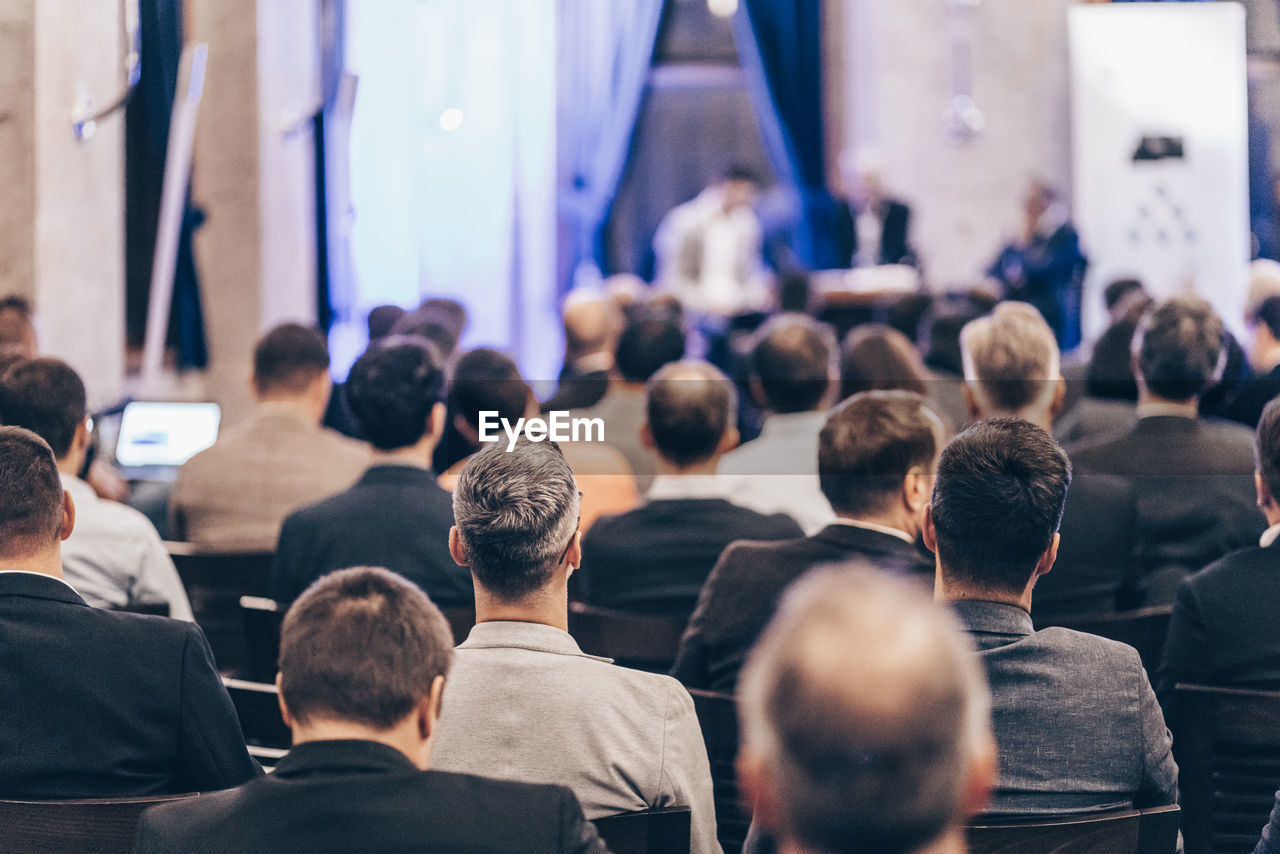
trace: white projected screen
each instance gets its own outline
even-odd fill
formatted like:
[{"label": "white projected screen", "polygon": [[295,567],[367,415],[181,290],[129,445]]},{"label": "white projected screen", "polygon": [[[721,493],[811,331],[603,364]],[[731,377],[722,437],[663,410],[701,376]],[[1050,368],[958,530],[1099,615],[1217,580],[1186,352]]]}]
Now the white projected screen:
[{"label": "white projected screen", "polygon": [[1072,6],[1069,13],[1074,169],[1074,215],[1091,266],[1084,289],[1085,339],[1097,338],[1106,322],[1100,291],[1114,278],[1137,275],[1157,299],[1192,289],[1210,301],[1237,335],[1242,332],[1249,255],[1247,94],[1244,10],[1238,3],[1133,3]]},{"label": "white projected screen", "polygon": [[196,453],[212,445],[217,437],[220,420],[220,409],[215,403],[131,402],[124,408],[116,449],[116,458],[120,465],[127,467],[152,466],[179,466]]}]

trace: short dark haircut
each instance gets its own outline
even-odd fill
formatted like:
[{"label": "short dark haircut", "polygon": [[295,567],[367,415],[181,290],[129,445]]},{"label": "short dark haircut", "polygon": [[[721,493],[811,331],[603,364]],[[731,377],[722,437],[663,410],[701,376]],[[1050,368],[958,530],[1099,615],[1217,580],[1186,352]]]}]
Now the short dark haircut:
[{"label": "short dark haircut", "polygon": [[254,350],[253,379],[259,394],[275,392],[298,394],[304,392],[317,376],[328,370],[330,360],[325,341],[317,330],[295,323],[287,323],[275,327],[260,339]]},{"label": "short dark haircut", "polygon": [[1280,397],[1269,402],[1264,409],[1257,426],[1255,437],[1255,451],[1257,471],[1272,497],[1280,502]]},{"label": "short dark haircut", "polygon": [[77,429],[87,416],[85,387],[80,377],[70,366],[58,359],[45,357],[20,362],[9,369],[0,380],[0,421],[6,425],[25,428],[34,432],[47,442],[59,460],[69,453]]},{"label": "short dark haircut", "polygon": [[549,584],[559,560],[576,533],[579,517],[579,496],[574,476],[558,446],[553,442],[534,443],[522,437],[510,452],[504,442],[491,442],[469,458],[462,470],[453,495],[454,514],[461,544],[476,583],[502,601],[515,602]]},{"label": "short dark haircut", "polygon": [[414,311],[402,316],[391,329],[394,334],[417,336],[431,341],[437,348],[441,358],[447,361],[455,354],[468,321],[468,315],[464,306],[455,300],[443,298],[428,298]]},{"label": "short dark haircut", "polygon": [[819,435],[818,468],[820,488],[835,512],[856,517],[882,511],[913,468],[920,467],[931,470],[938,451],[940,422],[920,394],[898,390],[878,390],[855,394],[831,411]]},{"label": "short dark haircut", "polygon": [[353,415],[365,438],[377,449],[386,451],[413,446],[429,431],[432,408],[443,399],[444,373],[427,342],[401,338],[389,338],[383,344],[372,347],[355,362],[348,376],[345,391]]},{"label": "short dark haircut", "polygon": [[375,306],[367,315],[367,323],[368,335],[370,342],[378,341],[390,335],[394,326],[406,313],[405,309],[397,305],[388,305]]},{"label": "short dark haircut", "polygon": [[708,460],[714,455],[726,433],[735,424],[737,399],[736,390],[731,381],[715,367],[705,362],[678,362],[662,367],[650,381],[647,390],[646,412],[648,425],[658,452],[665,459],[678,466],[687,466]]},{"label": "short dark haircut", "polygon": [[806,316],[795,314],[783,314],[771,319],[759,330],[751,356],[751,374],[759,383],[769,409],[777,413],[791,413],[816,409],[828,390],[835,349],[834,335],[829,327]]},{"label": "short dark haircut", "polygon": [[29,357],[34,356],[35,333],[31,318],[32,309],[30,303],[26,298],[16,295],[8,295],[0,299],[0,344],[19,348]]},{"label": "short dark haircut", "polygon": [[1145,293],[1144,287],[1140,280],[1133,278],[1121,278],[1112,281],[1105,286],[1103,295],[1106,308],[1109,312],[1123,299],[1134,293],[1141,292]]},{"label": "short dark haircut", "polygon": [[937,537],[937,551],[944,574],[975,590],[1019,594],[1025,589],[1060,524],[1071,477],[1070,461],[1052,437],[1041,428],[1018,418],[1000,417],[975,423],[953,439],[942,451],[932,499],[932,515]]},{"label": "short dark haircut", "polygon": [[1097,398],[1136,401],[1138,397],[1136,378],[1133,370],[1132,345],[1138,322],[1131,319],[1121,319],[1110,325],[1095,344],[1086,369],[1085,390],[1087,395]]},{"label": "short dark haircut", "polygon": [[1217,381],[1224,345],[1222,321],[1208,303],[1198,296],[1184,295],[1162,302],[1143,319],[1136,342],[1138,349],[1138,369],[1146,386],[1151,393],[1169,400],[1182,401],[1197,397]]},{"label": "short dark haircut", "polygon": [[17,426],[0,426],[0,556],[7,559],[29,556],[59,541],[63,516],[63,488],[54,455],[48,444],[34,432]]},{"label": "short dark haircut", "polygon": [[1250,314],[1250,319],[1253,323],[1265,326],[1275,340],[1280,340],[1280,296],[1270,296],[1263,300]]},{"label": "short dark haircut", "polygon": [[682,359],[685,353],[685,334],[677,320],[665,313],[646,310],[639,313],[636,318],[628,321],[619,340],[615,361],[622,378],[629,382],[647,382],[663,365]]},{"label": "short dark haircut", "polygon": [[316,720],[349,721],[385,732],[403,721],[428,694],[435,677],[446,675],[451,664],[453,641],[446,619],[423,591],[403,578],[382,568],[345,569],[325,575],[311,585],[291,606],[282,625],[279,661],[281,695],[293,718],[304,725]]},{"label": "short dark haircut", "polygon": [[450,418],[459,415],[474,429],[478,429],[480,411],[496,411],[499,418],[505,418],[513,422],[525,415],[530,392],[514,360],[499,351],[487,348],[478,348],[462,355],[456,362],[450,382],[448,395]]},{"label": "short dark haircut", "polygon": [[842,342],[840,357],[841,389],[840,395],[842,399],[862,391],[896,389],[913,392],[923,395],[927,394],[928,373],[918,352],[904,334],[884,324],[872,323],[853,328]]}]

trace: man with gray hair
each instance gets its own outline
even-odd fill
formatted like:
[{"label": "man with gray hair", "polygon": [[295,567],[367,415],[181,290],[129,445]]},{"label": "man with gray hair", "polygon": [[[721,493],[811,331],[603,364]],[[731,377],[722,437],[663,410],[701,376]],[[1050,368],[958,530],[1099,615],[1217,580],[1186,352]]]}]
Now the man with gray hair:
[{"label": "man with gray hair", "polygon": [[984,807],[997,775],[987,689],[973,650],[954,619],[914,586],[862,565],[817,570],[794,584],[745,666],[740,693],[743,743],[738,765],[741,784],[754,806],[755,826],[748,850],[763,852],[771,845],[753,842],[757,831],[772,835],[785,852],[833,854],[937,854],[965,851],[963,821]]},{"label": "man with gray hair", "polygon": [[689,806],[692,813],[692,851],[698,854],[718,853],[712,786],[707,755],[690,696],[674,678],[617,667],[608,660],[584,654],[568,632],[567,580],[581,562],[581,536],[578,530],[580,494],[569,466],[555,443],[535,443],[523,438],[509,453],[503,443],[491,443],[467,460],[454,492],[455,527],[450,532],[449,548],[456,562],[471,569],[475,587],[477,624],[457,650],[435,752],[435,767],[510,780],[565,784],[575,791],[588,818],[651,808]]}]

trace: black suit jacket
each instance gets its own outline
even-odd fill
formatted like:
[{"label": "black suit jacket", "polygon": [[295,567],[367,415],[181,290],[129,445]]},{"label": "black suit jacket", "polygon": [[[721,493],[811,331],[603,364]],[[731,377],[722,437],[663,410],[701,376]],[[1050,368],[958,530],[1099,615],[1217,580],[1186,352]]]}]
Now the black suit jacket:
[{"label": "black suit jacket", "polygon": [[454,521],[450,494],[439,486],[432,472],[411,466],[371,465],[358,482],[346,491],[289,514],[283,525],[270,575],[269,593],[277,602],[291,602],[321,575],[340,569],[361,566],[384,567],[414,582],[440,607],[473,605],[474,595],[470,572],[453,561],[448,550],[448,532]]},{"label": "black suit jacket", "polygon": [[607,393],[610,381],[610,373],[606,370],[596,370],[580,374],[566,367],[562,373],[555,393],[540,405],[541,412],[583,409],[596,405]]},{"label": "black suit jacket", "polygon": [[442,854],[493,854],[535,852],[574,854],[606,851],[571,791],[563,787],[492,780],[468,775],[419,770],[402,754],[390,746],[371,741],[349,740],[310,742],[294,747],[271,775],[234,790],[154,807],[142,814],[135,850],[138,854],[257,854],[348,852],[438,852]]},{"label": "black suit jacket", "polygon": [[1280,689],[1280,625],[1274,617],[1275,603],[1280,602],[1280,547],[1253,547],[1233,552],[1184,580],[1177,592],[1165,649],[1156,677],[1156,689],[1167,716],[1172,713],[1173,689],[1178,682],[1270,690]]},{"label": "black suit jacket", "polygon": [[1280,394],[1280,365],[1265,375],[1251,377],[1241,382],[1233,398],[1221,409],[1221,416],[1240,423],[1251,429],[1255,429],[1267,403]]},{"label": "black suit jacket", "polygon": [[[877,264],[912,264],[915,260],[909,241],[910,207],[897,200],[890,199],[885,201],[881,211],[881,233]],[[856,223],[857,213],[846,203],[837,203],[834,220],[835,233],[833,241],[838,264],[843,267],[851,267],[859,251],[857,227]]]},{"label": "black suit jacket", "polygon": [[236,786],[262,773],[247,752],[236,714],[215,668],[207,642],[198,627],[188,622],[90,608],[72,589],[54,577],[6,571],[0,574],[0,689],[5,712],[0,717],[0,797],[47,799],[129,796],[213,790]]},{"label": "black suit jacket", "polygon": [[743,539],[764,540],[793,539],[804,535],[796,522],[784,514],[764,515],[719,498],[651,501],[629,512],[598,519],[584,536],[581,581],[586,602],[614,608],[689,617],[695,606],[701,589],[722,551],[732,542]]},{"label": "black suit jacket", "polygon": [[721,556],[701,592],[696,609],[682,640],[672,674],[688,687],[730,693],[735,691],[739,673],[747,653],[773,614],[785,587],[808,570],[823,565],[861,558],[890,571],[912,576],[932,588],[935,562],[913,544],[886,533],[834,523],[810,537],[778,542],[740,542],[730,545]]},{"label": "black suit jacket", "polygon": [[1239,425],[1215,419],[1159,416],[1142,418],[1129,431],[1066,449],[1077,471],[1116,475],[1128,479],[1136,488],[1142,580],[1150,605],[1169,604],[1182,578],[1235,549],[1254,544],[1267,525],[1256,506],[1252,433]]}]

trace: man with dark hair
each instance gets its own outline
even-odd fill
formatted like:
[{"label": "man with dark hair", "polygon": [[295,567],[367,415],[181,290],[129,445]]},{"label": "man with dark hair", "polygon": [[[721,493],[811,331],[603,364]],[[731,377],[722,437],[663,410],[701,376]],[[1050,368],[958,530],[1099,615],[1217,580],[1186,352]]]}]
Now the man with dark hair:
[{"label": "man with dark hair", "polygon": [[1199,417],[1199,395],[1216,381],[1223,361],[1223,326],[1212,307],[1198,296],[1178,296],[1159,305],[1143,319],[1133,346],[1139,386],[1138,421],[1130,430],[1067,449],[1081,472],[1119,475],[1133,482],[1136,492],[1142,580],[1149,605],[1171,603],[1179,581],[1189,572],[1196,571],[1232,550],[1255,542],[1266,526],[1255,504],[1253,444],[1250,431],[1234,423]]},{"label": "man with dark hair", "polygon": [[1271,296],[1262,301],[1250,314],[1248,320],[1253,337],[1247,357],[1254,375],[1242,383],[1222,412],[1223,416],[1252,428],[1256,426],[1266,404],[1280,394],[1280,296]]},{"label": "man with dark hair", "polygon": [[999,783],[989,811],[1002,815],[1083,813],[1110,808],[1142,808],[1177,803],[1177,776],[1169,733],[1137,652],[1129,645],[1056,627],[1035,632],[1030,615],[1035,581],[1052,568],[1060,543],[1058,529],[1071,479],[1071,465],[1063,451],[1044,430],[1021,419],[1002,417],[976,423],[951,441],[941,455],[931,504],[925,516],[924,539],[937,554],[937,589],[973,636],[991,688],[995,734],[999,752]]},{"label": "man with dark hair", "polygon": [[275,549],[283,519],[292,511],[351,486],[369,463],[368,447],[320,426],[330,396],[329,357],[323,338],[314,330],[295,324],[284,324],[268,332],[255,347],[252,385],[259,405],[249,420],[223,432],[214,445],[190,458],[180,469],[170,497],[170,536],[213,549],[250,551]]},{"label": "man with dark hair", "polygon": [[147,795],[212,790],[237,785],[261,773],[247,752],[235,713],[203,635],[193,623],[92,608],[63,579],[62,542],[73,534],[78,509],[70,493],[65,491],[50,445],[29,429],[0,427],[0,649],[0,689],[11,713],[0,716],[0,798],[51,799]]},{"label": "man with dark hair", "polygon": [[826,418],[825,412],[838,385],[837,344],[832,329],[803,315],[778,315],[760,328],[750,358],[750,388],[757,403],[769,413],[758,437],[725,455],[717,469],[720,474],[731,477],[736,502],[765,514],[782,512],[792,516],[808,534],[815,533],[834,518],[832,509],[820,491],[817,475],[818,435]]},{"label": "man with dark hair", "polygon": [[441,607],[471,606],[473,597],[470,575],[453,562],[446,546],[453,519],[451,499],[430,470],[432,452],[444,426],[445,408],[442,402],[444,374],[428,344],[420,339],[390,338],[356,360],[345,384],[354,416],[374,449],[370,467],[350,489],[290,514],[284,521],[271,572],[269,592],[279,602],[291,602],[318,577],[347,566],[382,566],[416,583]]},{"label": "man with dark hair", "polygon": [[315,852],[388,851],[460,852],[602,852],[606,850],[568,789],[558,786],[499,781],[429,770],[451,658],[452,639],[442,614],[421,591],[385,569],[359,568],[336,571],[310,587],[287,613],[282,629],[278,685],[281,713],[293,732],[293,747],[270,776],[230,791],[151,808],[142,817],[135,850],[141,854],[194,854],[235,850],[255,854],[287,850]]},{"label": "man with dark hair", "polygon": [[19,354],[26,358],[35,358],[38,352],[36,331],[33,323],[30,303],[24,298],[14,295],[0,298],[0,353],[12,353]]},{"label": "man with dark hair", "polygon": [[451,361],[456,352],[468,322],[468,314],[465,307],[456,300],[445,298],[428,298],[414,311],[406,314],[397,320],[392,329],[392,334],[420,337],[429,341],[438,349],[438,355],[446,364]]},{"label": "man with dark hair", "polygon": [[660,465],[644,505],[626,513],[599,519],[583,537],[583,573],[580,577],[586,601],[613,608],[689,616],[695,605],[700,589],[725,546],[738,539],[775,540],[802,536],[801,530],[791,518],[781,514],[766,516],[731,503],[732,497],[714,471],[719,457],[737,443],[735,388],[726,376],[706,362],[686,361],[665,365],[649,380],[647,396],[647,420],[641,431],[644,444],[656,451]]},{"label": "man with dark hair", "polygon": [[522,440],[509,452],[505,444],[491,443],[468,460],[454,492],[455,528],[450,532],[449,547],[458,564],[469,566],[475,582],[477,624],[458,649],[436,750],[436,767],[533,782],[559,782],[574,789],[588,818],[659,807],[689,806],[692,811],[692,851],[696,854],[719,852],[708,758],[690,696],[671,678],[615,666],[608,660],[583,654],[568,632],[568,578],[581,562],[578,485],[557,445]]},{"label": "man with dark hair", "polygon": [[737,542],[725,549],[708,579],[682,641],[672,674],[688,687],[733,693],[744,658],[772,615],[783,589],[813,567],[860,557],[888,571],[914,577],[922,587],[932,584],[932,562],[916,544],[930,492],[937,456],[946,438],[941,421],[918,394],[900,391],[873,391],[856,394],[831,412],[821,432],[817,455],[819,483],[837,518],[811,537],[771,543]]},{"label": "man with dark hair", "polygon": [[597,404],[608,392],[623,323],[622,314],[615,302],[602,293],[577,291],[570,294],[565,303],[562,314],[565,343],[564,360],[555,393],[541,404],[541,410],[545,412],[586,408]]},{"label": "man with dark hair", "polygon": [[16,364],[0,378],[0,423],[31,430],[46,440],[54,451],[62,484],[77,505],[76,527],[61,548],[64,576],[86,602],[96,607],[125,608],[142,604],[167,604],[170,617],[191,621],[194,617],[180,578],[154,526],[140,512],[128,506],[99,498],[89,484],[80,478],[91,441],[85,387],[75,371],[59,359],[39,358]]},{"label": "man with dark hair", "polygon": [[1234,551],[1185,579],[1178,588],[1164,653],[1156,678],[1157,691],[1167,715],[1173,714],[1175,684],[1180,682],[1268,690],[1280,690],[1280,635],[1270,609],[1261,604],[1273,602],[1280,593],[1279,550],[1273,545],[1280,534],[1280,401],[1271,401],[1264,410],[1256,432],[1256,500],[1269,525],[1258,545]]}]

